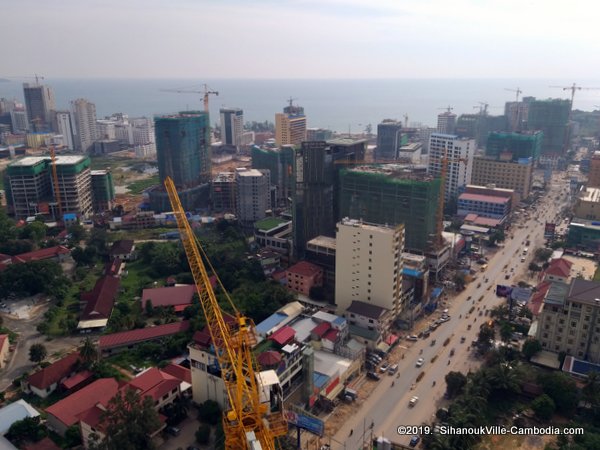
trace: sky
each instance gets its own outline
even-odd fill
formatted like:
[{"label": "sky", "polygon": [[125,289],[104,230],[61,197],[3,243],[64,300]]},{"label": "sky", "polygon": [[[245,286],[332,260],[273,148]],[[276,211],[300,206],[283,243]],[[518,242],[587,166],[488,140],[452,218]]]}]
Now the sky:
[{"label": "sky", "polygon": [[600,72],[600,59],[598,55],[597,19],[600,6],[595,0],[451,0],[101,0],[0,0],[0,29],[5,38],[0,49],[0,77],[40,74],[53,78],[279,78],[287,79],[360,78],[556,78],[590,79]]}]

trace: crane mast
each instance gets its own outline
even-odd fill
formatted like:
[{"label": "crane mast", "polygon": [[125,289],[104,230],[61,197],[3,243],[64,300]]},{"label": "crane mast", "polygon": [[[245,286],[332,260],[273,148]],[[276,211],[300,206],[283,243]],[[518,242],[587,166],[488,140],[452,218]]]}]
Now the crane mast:
[{"label": "crane mast", "polygon": [[243,316],[233,304],[235,321],[233,325],[227,324],[210,283],[207,270],[202,260],[202,250],[187,219],[172,179],[168,176],[164,183],[174,212],[181,238],[191,270],[219,365],[229,401],[229,409],[224,413],[223,422],[225,437],[225,448],[229,450],[249,449],[252,441],[252,449],[275,450],[275,437],[285,435],[287,431],[287,424],[284,419],[283,410],[270,414],[267,405],[260,402],[259,388],[257,377],[259,369],[251,350],[256,341],[251,320]]}]

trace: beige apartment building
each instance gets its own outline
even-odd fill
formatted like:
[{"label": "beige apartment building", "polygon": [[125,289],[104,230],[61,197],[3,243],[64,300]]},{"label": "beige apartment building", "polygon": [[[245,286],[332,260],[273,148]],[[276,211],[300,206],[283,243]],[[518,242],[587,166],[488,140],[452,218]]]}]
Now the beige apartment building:
[{"label": "beige apartment building", "polygon": [[536,335],[544,350],[556,353],[564,352],[568,355],[594,363],[600,363],[600,324],[598,320],[600,316],[600,284],[589,280],[573,279],[569,284],[558,282],[553,282],[545,297],[539,317]]},{"label": "beige apartment building", "polygon": [[588,220],[598,220],[600,217],[600,188],[586,187],[581,190],[575,203],[573,210],[575,217]]},{"label": "beige apartment building", "polygon": [[381,307],[391,311],[393,319],[403,310],[402,300],[402,254],[404,247],[404,225],[393,227],[366,223],[359,220],[345,218],[337,224],[336,243],[336,275],[335,298],[338,314],[342,316],[353,301],[359,301]]},{"label": "beige apartment building", "polygon": [[294,115],[286,113],[277,113],[275,116],[275,137],[276,145],[280,147],[284,145],[300,145],[302,141],[306,140],[306,134],[307,126],[306,117],[302,114]]},{"label": "beige apartment building", "polygon": [[528,197],[531,191],[533,166],[532,162],[524,163],[500,160],[490,157],[475,157],[473,160],[473,166],[471,180],[471,184],[475,185],[486,186],[492,184],[499,188],[510,189],[514,190],[517,195],[517,202]]}]

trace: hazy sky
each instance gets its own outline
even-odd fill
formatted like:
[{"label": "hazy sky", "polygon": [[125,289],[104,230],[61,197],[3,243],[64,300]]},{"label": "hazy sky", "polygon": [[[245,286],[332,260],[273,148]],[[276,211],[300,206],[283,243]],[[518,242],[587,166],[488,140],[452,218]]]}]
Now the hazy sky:
[{"label": "hazy sky", "polygon": [[0,52],[0,76],[19,76],[37,73],[50,77],[203,78],[434,78],[470,77],[569,78],[577,79],[594,78],[600,71],[597,25],[600,6],[595,0],[531,0],[213,0],[0,0],[0,28],[4,37]]}]

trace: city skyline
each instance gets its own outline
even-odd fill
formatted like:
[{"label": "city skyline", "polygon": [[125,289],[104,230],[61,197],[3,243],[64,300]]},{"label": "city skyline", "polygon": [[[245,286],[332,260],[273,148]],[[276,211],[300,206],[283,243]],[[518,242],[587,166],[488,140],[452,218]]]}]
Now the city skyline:
[{"label": "city skyline", "polygon": [[[80,2],[63,0],[60,7],[36,0],[27,0],[3,5],[4,30],[7,35],[20,36],[0,52],[0,58],[11,63],[0,76],[30,75],[40,73],[47,77],[201,78],[452,78],[557,77],[588,78],[600,69],[600,62],[592,57],[594,37],[595,14],[583,14],[597,8],[592,2],[578,2],[581,8],[565,8],[562,3],[533,1],[528,3],[507,0],[496,6],[484,5],[475,0],[458,0],[449,4],[438,0],[398,2],[385,0],[374,4],[365,0],[343,0],[280,2],[260,0],[250,4],[237,0],[215,4],[211,2],[182,0],[170,3],[133,1],[125,3],[112,0]],[[23,19],[37,33],[22,33]],[[44,51],[40,52],[40,36],[44,37]]]}]

